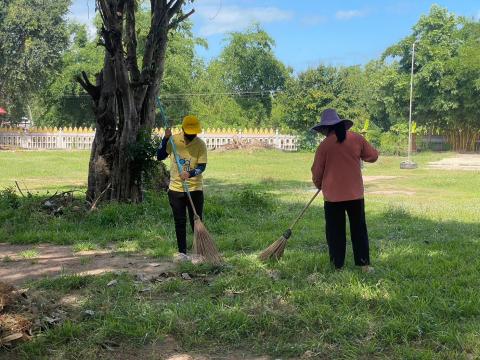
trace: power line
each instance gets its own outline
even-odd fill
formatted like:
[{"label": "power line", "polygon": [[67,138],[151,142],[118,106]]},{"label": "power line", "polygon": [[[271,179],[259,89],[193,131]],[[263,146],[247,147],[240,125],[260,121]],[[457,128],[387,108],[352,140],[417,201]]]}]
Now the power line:
[{"label": "power line", "polygon": [[[233,96],[246,97],[250,96],[254,97],[257,96],[274,95],[285,92],[282,90],[261,90],[257,91],[247,91],[225,92],[219,92],[197,93],[180,93],[160,94],[161,99],[176,99],[195,96],[201,97],[216,96]],[[90,94],[82,94],[74,95],[70,94],[68,95],[61,95],[66,98],[70,97],[74,98],[83,97],[90,97]]]}]

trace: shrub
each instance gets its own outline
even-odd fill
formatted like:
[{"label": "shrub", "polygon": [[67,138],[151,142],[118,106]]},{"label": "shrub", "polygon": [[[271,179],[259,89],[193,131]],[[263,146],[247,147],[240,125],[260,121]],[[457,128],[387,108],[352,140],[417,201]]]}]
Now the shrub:
[{"label": "shrub", "polygon": [[170,180],[170,174],[164,162],[158,160],[152,167],[149,171],[148,176],[146,176],[146,184],[145,182],[146,189],[155,191],[156,192],[164,192],[168,189]]},{"label": "shrub", "polygon": [[138,174],[143,177],[144,180],[151,178],[155,172],[157,166],[156,153],[160,143],[160,139],[156,136],[152,137],[151,131],[141,131],[139,134],[136,142],[128,146],[128,155],[133,162],[134,173]]},{"label": "shrub", "polygon": [[321,141],[322,137],[316,133],[315,133],[311,131],[306,131],[299,134],[298,135],[298,146],[299,150],[303,151],[314,152],[317,148]]},{"label": "shrub", "polygon": [[389,131],[381,134],[380,139],[380,149],[383,154],[392,155],[405,155],[407,151],[408,145],[408,124],[403,123],[399,123],[391,127]]},{"label": "shrub", "polygon": [[15,189],[12,187],[6,187],[6,188],[0,191],[0,207],[7,208],[17,209],[20,205],[20,201],[17,194],[16,193]]},{"label": "shrub", "polygon": [[245,190],[238,191],[234,193],[234,201],[244,208],[251,209],[265,209],[273,207],[273,199],[271,195],[264,192],[252,190],[253,189],[243,189]]}]

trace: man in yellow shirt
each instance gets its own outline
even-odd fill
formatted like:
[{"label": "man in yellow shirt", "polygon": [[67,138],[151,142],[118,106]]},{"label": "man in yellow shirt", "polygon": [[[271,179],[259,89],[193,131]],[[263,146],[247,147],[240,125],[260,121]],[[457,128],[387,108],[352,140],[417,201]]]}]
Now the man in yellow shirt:
[{"label": "man in yellow shirt", "polygon": [[188,260],[187,252],[186,231],[186,212],[188,208],[190,224],[193,232],[194,220],[194,214],[187,196],[184,190],[183,181],[185,180],[190,191],[195,208],[199,216],[202,218],[204,201],[203,188],[203,178],[202,173],[205,171],[207,163],[207,147],[204,141],[197,136],[201,131],[201,126],[197,117],[190,115],[184,117],[182,124],[182,133],[172,136],[182,169],[180,173],[173,152],[171,143],[169,140],[172,135],[171,129],[166,129],[165,134],[160,147],[157,152],[157,160],[163,160],[170,156],[170,183],[168,193],[169,201],[172,211],[174,219],[179,255],[180,260]]}]

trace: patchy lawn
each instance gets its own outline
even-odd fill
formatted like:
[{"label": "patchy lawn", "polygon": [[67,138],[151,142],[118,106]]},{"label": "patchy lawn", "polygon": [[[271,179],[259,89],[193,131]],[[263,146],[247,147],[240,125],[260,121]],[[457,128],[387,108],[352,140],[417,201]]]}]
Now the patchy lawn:
[{"label": "patchy lawn", "polygon": [[[323,208],[320,200],[315,202],[290,239],[284,258],[279,263],[261,264],[256,257],[258,252],[277,239],[313,193],[309,171],[313,154],[261,151],[256,153],[238,152],[211,153],[206,178],[206,224],[226,258],[226,264],[221,267],[178,265],[162,277],[140,278],[130,271],[82,276],[65,274],[33,281],[23,285],[62,306],[65,316],[55,323],[35,331],[30,341],[0,350],[0,356],[40,359],[70,359],[121,358],[119,354],[143,354],[152,358],[186,352],[192,356],[212,358],[238,358],[245,357],[348,359],[354,358],[441,359],[472,359],[480,357],[480,277],[479,172],[429,169],[427,164],[454,154],[422,154],[416,157],[418,170],[399,170],[400,157],[383,157],[378,163],[365,166],[367,219],[371,240],[371,257],[376,270],[374,274],[363,274],[354,267],[349,245],[346,269],[337,273],[330,268],[324,236]],[[167,261],[175,251],[173,223],[165,194],[148,193],[142,205],[106,204],[94,213],[82,210],[80,193],[75,193],[78,203],[56,215],[47,212],[39,205],[46,192],[85,186],[87,154],[82,152],[0,152],[0,162],[8,168],[0,177],[0,185],[7,186],[18,180],[36,194],[31,198],[19,198],[14,207],[7,200],[0,204],[0,241],[25,246],[14,253],[0,254],[1,267],[15,261],[38,266],[42,252],[40,244],[71,245],[75,251],[104,251],[113,246],[119,257],[147,256],[146,263]],[[164,344],[174,344],[175,350],[159,355]],[[77,267],[88,266],[88,260],[79,260]],[[61,176],[57,176],[57,166],[62,166]]]}]

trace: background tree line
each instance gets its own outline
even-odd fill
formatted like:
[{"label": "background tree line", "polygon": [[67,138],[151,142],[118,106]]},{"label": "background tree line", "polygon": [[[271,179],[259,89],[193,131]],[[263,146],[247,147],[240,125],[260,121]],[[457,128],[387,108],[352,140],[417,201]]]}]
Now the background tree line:
[{"label": "background tree line", "polygon": [[[191,22],[186,21],[170,34],[164,75],[160,95],[170,117],[177,122],[187,113],[198,113],[206,127],[275,127],[299,133],[306,147],[315,140],[306,131],[316,123],[322,110],[328,107],[336,107],[341,115],[355,121],[357,131],[362,131],[377,145],[392,153],[405,148],[408,113],[412,43],[416,40],[414,108],[413,117],[418,125],[417,130],[427,135],[445,135],[455,150],[473,151],[480,136],[480,22],[458,16],[435,4],[414,26],[410,35],[385,50],[381,57],[361,66],[338,67],[323,65],[297,73],[277,59],[274,52],[275,42],[257,23],[244,31],[227,34],[221,55],[207,63],[196,53],[197,46],[209,47],[206,40],[194,37]],[[90,126],[94,124],[90,98],[74,79],[83,70],[92,75],[103,66],[103,49],[97,46],[98,38],[88,37],[86,26],[65,19],[70,0],[0,0],[0,106],[6,107],[14,121],[31,112],[36,125],[63,126]],[[139,12],[137,23],[138,57],[143,53],[148,29],[148,8]]]}]

